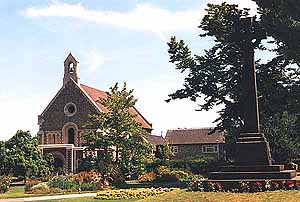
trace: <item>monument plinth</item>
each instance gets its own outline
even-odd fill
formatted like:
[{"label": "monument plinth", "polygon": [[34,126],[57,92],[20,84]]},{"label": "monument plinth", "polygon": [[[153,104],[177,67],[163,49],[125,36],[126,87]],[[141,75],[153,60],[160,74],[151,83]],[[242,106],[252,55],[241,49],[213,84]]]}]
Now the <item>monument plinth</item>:
[{"label": "monument plinth", "polygon": [[241,37],[240,45],[243,56],[242,87],[243,90],[242,95],[242,107],[244,114],[244,125],[242,129],[242,132],[239,136],[236,142],[236,149],[235,166],[231,166],[221,167],[220,172],[213,172],[209,173],[208,178],[210,180],[238,180],[247,179],[245,180],[254,179],[290,179],[296,177],[296,170],[284,170],[284,165],[272,165],[270,150],[269,144],[263,133],[260,132],[259,121],[259,115],[256,80],[256,71],[254,61],[254,47],[260,43],[260,41],[266,37],[264,33],[260,30],[257,30],[254,26],[254,16],[240,19],[241,29],[240,31]]}]

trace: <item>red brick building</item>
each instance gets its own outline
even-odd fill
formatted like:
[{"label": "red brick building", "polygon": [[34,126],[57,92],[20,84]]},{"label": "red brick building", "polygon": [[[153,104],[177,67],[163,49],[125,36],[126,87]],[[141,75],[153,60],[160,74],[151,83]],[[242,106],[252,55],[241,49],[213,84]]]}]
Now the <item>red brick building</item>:
[{"label": "red brick building", "polygon": [[201,156],[205,156],[217,159],[218,158],[225,158],[225,136],[224,132],[217,131],[212,134],[209,133],[214,129],[212,128],[190,128],[188,129],[178,129],[168,130],[165,138],[167,143],[169,144],[170,148],[174,155],[174,159],[186,159],[193,158]]},{"label": "red brick building", "polygon": [[[88,120],[88,115],[103,112],[107,112],[107,109],[96,101],[100,98],[106,98],[106,93],[100,90],[90,87],[79,82],[78,65],[79,62],[70,53],[64,62],[64,72],[63,85],[38,118],[39,130],[38,134],[39,140],[39,147],[42,149],[43,153],[52,153],[55,158],[55,167],[65,167],[69,173],[76,170],[79,159],[83,158],[85,148],[83,135],[89,132],[95,132],[96,128],[84,128],[83,126]],[[133,114],[137,114],[135,121],[139,122],[145,130],[150,132],[152,129],[152,125],[141,115],[137,109],[133,107],[129,110]]]}]

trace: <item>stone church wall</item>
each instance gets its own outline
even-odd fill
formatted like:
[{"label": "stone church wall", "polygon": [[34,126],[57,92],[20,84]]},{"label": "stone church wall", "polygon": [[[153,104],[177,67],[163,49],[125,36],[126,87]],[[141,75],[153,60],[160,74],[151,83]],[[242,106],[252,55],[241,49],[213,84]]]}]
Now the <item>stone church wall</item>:
[{"label": "stone church wall", "polygon": [[[73,81],[69,81],[64,88],[60,93],[55,99],[55,100],[46,111],[41,118],[43,119],[43,123],[41,124],[40,129],[44,131],[57,131],[61,130],[66,123],[70,122],[75,123],[78,127],[78,129],[81,129],[83,125],[87,122],[88,118],[88,114],[93,113],[97,113],[95,108],[76,85]],[[68,102],[72,102],[76,105],[77,111],[74,116],[67,116],[64,112],[64,108]]]}]

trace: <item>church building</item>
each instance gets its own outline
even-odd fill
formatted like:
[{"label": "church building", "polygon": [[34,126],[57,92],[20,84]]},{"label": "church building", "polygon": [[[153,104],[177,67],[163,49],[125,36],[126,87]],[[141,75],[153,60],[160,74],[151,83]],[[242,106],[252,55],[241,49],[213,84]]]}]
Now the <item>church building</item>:
[{"label": "church building", "polygon": [[[106,98],[107,96],[105,92],[89,86],[80,83],[79,80],[78,62],[70,52],[64,62],[64,70],[63,85],[41,114],[38,117],[39,133],[38,131],[39,143],[39,147],[45,155],[47,153],[52,153],[55,159],[55,167],[60,167],[64,168],[69,172],[73,172],[77,170],[79,160],[84,157],[85,143],[83,136],[88,133],[97,131],[97,128],[83,128],[84,124],[88,121],[88,115],[103,112],[107,112],[106,108],[96,101],[100,98]],[[130,111],[130,112],[137,115],[134,119],[141,124],[144,129],[151,132],[152,126],[134,106]]]}]

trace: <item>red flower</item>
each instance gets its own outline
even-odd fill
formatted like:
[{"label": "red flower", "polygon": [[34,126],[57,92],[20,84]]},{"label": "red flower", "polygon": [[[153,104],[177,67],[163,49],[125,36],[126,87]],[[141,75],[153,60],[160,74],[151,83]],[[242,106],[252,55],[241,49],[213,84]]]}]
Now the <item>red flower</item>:
[{"label": "red flower", "polygon": [[286,182],[289,189],[290,188],[291,188],[295,186],[295,181],[290,180]]},{"label": "red flower", "polygon": [[263,182],[256,182],[256,184],[258,187],[262,187],[263,186]]}]

